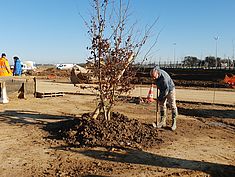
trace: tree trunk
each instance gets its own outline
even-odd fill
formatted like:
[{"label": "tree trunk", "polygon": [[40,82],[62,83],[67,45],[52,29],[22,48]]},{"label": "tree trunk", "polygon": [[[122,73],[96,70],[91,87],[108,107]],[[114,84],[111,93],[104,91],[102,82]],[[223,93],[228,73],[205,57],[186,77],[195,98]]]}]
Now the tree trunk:
[{"label": "tree trunk", "polygon": [[103,113],[105,120],[110,120],[111,118],[111,107],[107,108],[109,107],[103,105],[104,106],[100,106],[103,104],[100,103],[99,104],[95,110],[92,115],[92,118],[95,119],[102,113]]},{"label": "tree trunk", "polygon": [[123,75],[126,69],[133,60],[134,58],[134,53],[133,53],[129,56],[128,61],[125,65],[123,70],[120,72],[118,76],[117,77],[119,81],[120,79]]},{"label": "tree trunk", "polygon": [[97,118],[100,113],[100,108],[101,110],[100,105],[100,103],[96,108],[92,115],[92,118],[95,119]]}]

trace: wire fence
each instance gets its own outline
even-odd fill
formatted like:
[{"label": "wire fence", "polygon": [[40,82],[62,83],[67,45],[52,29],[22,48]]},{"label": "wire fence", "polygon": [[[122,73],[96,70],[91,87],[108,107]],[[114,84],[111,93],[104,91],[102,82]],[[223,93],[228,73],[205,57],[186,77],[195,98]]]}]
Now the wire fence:
[{"label": "wire fence", "polygon": [[160,62],[156,63],[156,62],[143,65],[141,66],[147,68],[152,68],[156,66],[158,66],[160,68],[175,68],[188,69],[192,68],[193,69],[213,69],[230,70],[235,70],[235,65],[234,63],[230,64],[219,63],[218,66],[215,66],[207,64],[208,63],[202,64],[184,64],[183,62],[179,61],[174,62],[168,61],[170,62],[165,61],[167,62]]}]

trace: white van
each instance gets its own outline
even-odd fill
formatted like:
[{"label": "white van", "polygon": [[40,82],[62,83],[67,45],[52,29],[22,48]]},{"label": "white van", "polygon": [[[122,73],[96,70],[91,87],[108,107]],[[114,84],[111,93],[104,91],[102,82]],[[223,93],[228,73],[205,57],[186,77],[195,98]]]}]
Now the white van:
[{"label": "white van", "polygon": [[74,64],[60,64],[55,67],[60,70],[72,69],[74,66]]},{"label": "white van", "polygon": [[24,73],[28,71],[35,71],[36,70],[36,66],[35,62],[31,61],[23,61],[22,63],[21,61],[22,71]]}]

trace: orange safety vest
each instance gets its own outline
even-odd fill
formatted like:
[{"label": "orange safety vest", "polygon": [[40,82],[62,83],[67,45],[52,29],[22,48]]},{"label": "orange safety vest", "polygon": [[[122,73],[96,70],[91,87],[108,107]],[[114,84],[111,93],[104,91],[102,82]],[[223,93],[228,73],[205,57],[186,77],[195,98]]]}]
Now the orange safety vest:
[{"label": "orange safety vest", "polygon": [[12,71],[11,73],[10,66],[8,60],[3,57],[1,58],[0,59],[0,76],[12,76]]}]

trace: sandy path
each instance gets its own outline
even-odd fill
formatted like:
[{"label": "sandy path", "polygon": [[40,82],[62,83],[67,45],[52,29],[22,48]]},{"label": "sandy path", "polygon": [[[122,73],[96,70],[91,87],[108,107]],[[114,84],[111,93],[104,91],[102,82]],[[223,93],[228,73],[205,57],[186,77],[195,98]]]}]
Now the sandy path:
[{"label": "sandy path", "polygon": [[[235,90],[224,91],[218,90],[220,89],[212,90],[198,90],[190,88],[177,88],[176,91],[177,100],[184,101],[191,101],[202,102],[211,103],[226,104],[235,105]],[[56,83],[48,81],[38,80],[37,89],[38,92],[62,92],[83,93],[93,93],[88,90],[81,89],[77,87],[75,87],[71,84],[65,83]],[[136,87],[131,93],[132,96],[139,96],[146,97],[148,93],[149,89],[149,87],[144,86],[138,87],[140,86],[136,86]],[[154,88],[154,99],[156,96],[156,91]]]},{"label": "sandy path", "polygon": [[33,125],[22,125],[12,122],[11,124],[7,123],[4,123],[4,117],[1,117],[0,126],[1,126],[0,133],[0,162],[1,160],[0,167],[0,176],[6,177],[13,176],[30,176],[35,173],[36,174],[44,169],[45,170],[48,166],[48,160],[54,158],[49,155],[50,150],[45,144],[42,139],[44,135],[42,132],[38,131],[38,128]]}]

